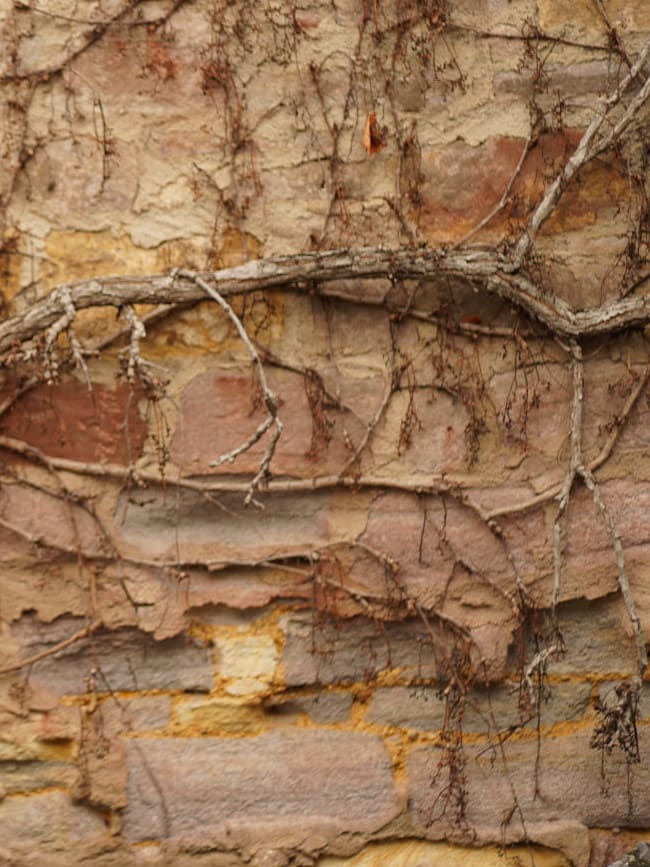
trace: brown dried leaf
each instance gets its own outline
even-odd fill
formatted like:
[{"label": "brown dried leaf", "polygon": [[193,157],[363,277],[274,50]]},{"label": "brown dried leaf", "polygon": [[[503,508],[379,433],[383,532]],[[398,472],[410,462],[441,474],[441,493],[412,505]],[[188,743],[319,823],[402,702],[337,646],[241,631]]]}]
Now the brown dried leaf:
[{"label": "brown dried leaf", "polygon": [[364,127],[362,137],[362,142],[365,149],[369,155],[376,153],[386,146],[387,128],[378,126],[376,112],[370,112],[367,117]]}]

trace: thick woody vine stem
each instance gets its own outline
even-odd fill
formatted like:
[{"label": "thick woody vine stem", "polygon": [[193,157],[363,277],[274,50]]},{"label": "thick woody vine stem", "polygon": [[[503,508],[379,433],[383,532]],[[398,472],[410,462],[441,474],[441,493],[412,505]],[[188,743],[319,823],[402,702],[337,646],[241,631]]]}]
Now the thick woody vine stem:
[{"label": "thick woody vine stem", "polygon": [[602,499],[599,485],[593,474],[587,469],[581,466],[579,472],[587,488],[591,491],[594,502],[602,514],[615,554],[617,570],[617,579],[619,587],[633,631],[637,648],[638,668],[637,675],[635,679],[638,689],[640,689],[644,673],[648,664],[647,651],[639,617],[627,573],[622,542],[610,511]]},{"label": "thick woody vine stem", "polygon": [[[591,310],[574,311],[564,301],[549,294],[523,273],[515,273],[510,258],[490,249],[470,248],[448,251],[433,250],[429,248],[393,249],[378,247],[299,254],[252,261],[240,266],[213,272],[177,271],[169,275],[147,275],[99,278],[68,283],[76,310],[108,306],[121,307],[132,304],[173,304],[201,301],[207,295],[220,297],[223,310],[226,297],[262,291],[283,289],[301,293],[338,297],[341,289],[329,285],[333,281],[375,278],[393,280],[429,280],[437,282],[449,277],[457,277],[516,306],[562,338],[596,336],[647,324],[650,320],[650,297],[624,298]],[[63,316],[61,294],[55,290],[22,313],[0,322],[0,353],[6,353],[46,330]],[[377,292],[383,297],[384,289],[377,287]]]}]

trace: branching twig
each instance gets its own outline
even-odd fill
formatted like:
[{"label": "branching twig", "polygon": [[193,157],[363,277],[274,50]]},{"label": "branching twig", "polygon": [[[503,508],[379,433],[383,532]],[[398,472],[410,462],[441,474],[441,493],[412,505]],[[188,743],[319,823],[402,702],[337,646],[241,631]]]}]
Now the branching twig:
[{"label": "branching twig", "polygon": [[49,328],[46,333],[44,351],[46,381],[51,384],[58,378],[59,364],[55,357],[55,345],[61,333],[66,331],[75,364],[83,371],[89,391],[91,388],[90,378],[83,355],[83,351],[79,342],[74,333],[72,326],[77,314],[70,292],[69,286],[63,284],[55,291],[56,299],[63,309],[63,313]]},{"label": "branching twig", "polygon": [[512,188],[521,170],[526,157],[530,151],[534,140],[532,133],[527,138],[518,161],[499,201],[486,216],[455,245],[456,249],[469,241],[495,217],[505,206],[509,199]]},{"label": "branching twig", "polygon": [[621,37],[617,30],[613,25],[603,5],[602,0],[593,0],[594,4],[608,31],[609,37],[609,45],[614,48],[623,59],[629,68],[632,68],[632,63],[624,46]]},{"label": "branching twig", "polygon": [[134,382],[136,376],[143,366],[143,361],[140,352],[140,341],[146,337],[146,332],[144,324],[134,311],[132,305],[126,305],[124,309],[125,315],[130,327],[130,340],[128,349],[126,350],[127,360],[126,377],[129,382]]},{"label": "branching twig", "polygon": [[552,598],[552,608],[555,616],[560,595],[562,566],[561,533],[563,519],[568,505],[571,489],[576,476],[582,478],[587,488],[591,491],[594,502],[602,514],[615,553],[618,583],[634,633],[637,650],[637,683],[641,683],[648,661],[642,629],[626,570],[624,553],[621,539],[611,514],[601,497],[599,485],[592,471],[582,464],[582,411],[584,384],[584,377],[581,346],[574,340],[572,344],[573,360],[573,394],[571,418],[571,440],[569,465],[559,499],[559,506],[554,525],[553,542],[554,564],[554,582]]},{"label": "branching twig", "polygon": [[211,462],[210,466],[217,467],[226,462],[233,462],[237,456],[248,450],[257,443],[270,427],[275,427],[256,474],[251,482],[245,498],[245,505],[252,503],[260,505],[254,498],[254,494],[267,479],[270,464],[283,429],[283,424],[278,415],[277,399],[269,388],[263,365],[257,351],[241,321],[234,311],[232,307],[218,291],[207,283],[202,277],[194,272],[178,269],[172,273],[172,279],[178,276],[194,282],[225,311],[245,345],[255,365],[267,412],[267,417],[245,443]]},{"label": "branching twig", "polygon": [[588,465],[587,469],[593,473],[603,465],[609,458],[617,441],[621,431],[630,413],[635,406],[640,396],[643,392],[648,382],[650,375],[650,365],[648,365],[640,376],[634,387],[625,402],[621,412],[616,415],[610,433],[606,442],[598,454]]},{"label": "branching twig", "polygon": [[579,169],[612,144],[628,126],[650,94],[650,79],[646,80],[642,88],[617,124],[611,126],[610,131],[599,143],[595,140],[605,120],[609,118],[611,110],[619,104],[625,92],[638,77],[650,51],[650,40],[645,45],[628,73],[617,86],[601,103],[595,111],[595,115],[582,137],[575,151],[566,163],[549,188],[530,219],[526,228],[516,245],[513,260],[516,268],[521,266],[540,228],[553,212],[562,194],[573,177]]},{"label": "branching twig", "polygon": [[[606,442],[600,451],[589,463],[586,468],[592,473],[596,472],[609,458],[631,412],[636,405],[647,384],[650,377],[650,366],[648,366],[640,376],[632,391],[626,400],[622,409],[615,417],[612,429]],[[491,510],[485,512],[485,518],[490,521],[503,516],[524,512],[537,507],[557,497],[561,496],[563,484],[559,483],[550,487],[536,495],[518,503],[514,503]]]},{"label": "branching twig", "polygon": [[339,474],[339,478],[343,479],[359,459],[366,447],[371,436],[387,407],[394,390],[392,381],[389,374],[389,380],[382,399],[375,412],[372,418],[367,424],[366,429],[359,443],[354,450],[353,454],[349,457]]}]

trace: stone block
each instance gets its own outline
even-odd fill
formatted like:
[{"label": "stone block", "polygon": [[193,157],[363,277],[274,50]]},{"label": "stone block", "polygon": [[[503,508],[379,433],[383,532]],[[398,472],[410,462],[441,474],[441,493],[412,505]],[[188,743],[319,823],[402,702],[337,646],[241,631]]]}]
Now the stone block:
[{"label": "stone block", "polygon": [[71,786],[76,776],[77,770],[73,763],[61,761],[0,761],[0,786],[5,795],[24,793],[51,788],[67,788]]},{"label": "stone block", "polygon": [[230,848],[248,835],[258,843],[279,838],[301,842],[316,830],[322,843],[348,833],[366,833],[382,827],[399,812],[400,806],[392,778],[390,759],[381,741],[372,735],[335,731],[289,730],[250,738],[208,738],[144,739],[127,743],[129,771],[128,805],[124,813],[124,835],[131,842],[163,837],[192,845],[225,844]]},{"label": "stone block", "polygon": [[30,864],[47,863],[48,853],[74,851],[75,847],[92,843],[98,847],[108,842],[109,837],[104,820],[99,814],[82,805],[73,804],[65,793],[56,789],[27,796],[6,797],[0,804],[0,836],[2,848],[20,863]]},{"label": "stone block", "polygon": [[267,690],[274,677],[278,660],[278,653],[274,640],[268,635],[260,634],[258,635],[233,636],[222,637],[215,640],[218,677],[226,680],[225,691],[234,695],[259,692]]},{"label": "stone block", "polygon": [[147,433],[147,426],[138,411],[138,401],[143,396],[139,389],[123,384],[112,390],[95,383],[91,391],[81,386],[76,379],[51,385],[39,385],[20,397],[3,417],[0,429],[3,435],[24,441],[49,456],[87,462],[111,462],[125,464],[137,459],[142,450]]},{"label": "stone block", "polygon": [[404,678],[431,677],[436,678],[441,672],[440,663],[428,642],[429,636],[422,623],[412,620],[402,623],[389,623],[381,626],[363,618],[355,618],[349,621],[338,622],[325,619],[315,622],[310,614],[290,616],[286,624],[286,640],[282,659],[284,668],[286,685],[292,687],[322,684],[348,683],[360,680],[370,680],[385,670],[399,668]]},{"label": "stone block", "polygon": [[[115,535],[122,549],[135,556],[176,562],[178,558],[187,563],[246,564],[276,557],[303,555],[332,541],[330,529],[331,496],[327,493],[261,495],[267,508],[253,511],[244,506],[244,492],[220,494],[218,502],[212,502],[198,492],[183,490],[170,497],[160,489],[121,494],[116,510]],[[349,538],[355,530],[353,524],[342,537]]]},{"label": "stone block", "polygon": [[101,705],[101,716],[105,730],[109,734],[126,734],[164,729],[169,725],[172,701],[171,696],[159,695],[157,696],[145,696],[134,698],[125,698],[121,697],[117,699],[110,697],[104,700]]},{"label": "stone block", "polygon": [[[401,687],[377,688],[368,706],[366,717],[369,721],[380,724],[425,731],[442,729],[445,716],[445,700],[434,687]],[[494,686],[488,689],[474,689],[467,696],[462,718],[462,731],[469,733],[482,733],[494,735],[513,726],[517,726],[527,720],[529,713],[518,708],[518,684]],[[540,722],[542,727],[551,726],[559,722],[581,719],[588,709],[591,695],[591,684],[555,683],[550,686],[547,697],[542,699]],[[534,728],[538,722],[536,717],[525,724],[529,728]]]},{"label": "stone block", "polygon": [[[56,695],[79,694],[88,692],[91,674],[95,670],[94,680],[98,692],[116,691],[161,690],[196,692],[207,692],[213,684],[212,650],[194,639],[183,636],[158,642],[145,634],[133,629],[122,629],[111,632],[97,631],[92,637],[78,641],[56,654],[46,657],[33,667],[30,677],[34,684]],[[28,614],[12,625],[12,634],[19,644],[23,658],[39,653],[67,638],[85,625],[85,620],[64,616],[49,624],[42,624]]]},{"label": "stone block", "polygon": [[[463,716],[463,731],[470,733],[488,733],[493,735],[500,731],[504,731],[528,719],[530,712],[526,707],[520,711],[518,707],[518,684],[496,686],[489,690],[475,690],[470,693]],[[539,721],[541,727],[548,727],[567,721],[575,721],[584,717],[590,705],[591,691],[591,683],[552,683],[547,686],[547,690],[541,699]],[[525,724],[530,730],[537,726],[537,715]]]},{"label": "stone block", "polygon": [[[282,659],[287,687],[368,681],[389,670],[393,670],[405,681],[424,679],[441,680],[458,661],[452,662],[457,635],[432,615],[426,625],[422,620],[413,618],[404,621],[379,623],[359,617],[342,622],[306,613],[290,616],[285,623],[286,640]],[[484,634],[469,651],[469,660],[479,663],[478,651],[486,658],[486,665],[477,665],[477,678],[491,681],[504,677],[509,631],[493,627],[489,629],[492,638],[483,645]]]},{"label": "stone block", "polygon": [[580,600],[564,603],[559,607],[559,625],[566,649],[565,655],[550,659],[548,671],[552,675],[598,674],[597,675],[630,673],[636,671],[636,655],[635,644],[631,636],[624,607],[617,594],[598,600],[584,601]]},{"label": "stone block", "polygon": [[257,735],[270,728],[272,720],[266,718],[261,704],[232,697],[230,698],[183,698],[175,702],[172,717],[172,728],[175,733],[185,736],[208,735]]},{"label": "stone block", "polygon": [[[358,377],[314,373],[307,375],[271,366],[266,373],[269,387],[279,400],[279,417],[290,419],[278,443],[271,465],[271,472],[293,476],[326,475],[340,471],[350,456],[343,433],[358,442],[364,434],[364,426],[357,417],[371,417],[382,399],[386,384],[378,373]],[[214,369],[195,377],[184,389],[181,396],[179,422],[171,441],[171,459],[187,474],[255,473],[268,444],[268,434],[249,450],[218,468],[210,468],[210,462],[231,451],[250,437],[267,415],[259,396],[259,385],[253,372]],[[354,415],[338,407],[331,394],[340,395],[344,406],[354,405]]]},{"label": "stone block", "polygon": [[427,731],[439,730],[443,726],[444,714],[444,701],[440,696],[439,691],[431,687],[407,687],[397,686],[376,689],[370,701],[366,713],[366,720],[376,724]]},{"label": "stone block", "polygon": [[[422,148],[422,167],[425,177],[422,192],[421,230],[431,242],[447,242],[460,239],[475,227],[498,203],[518,163],[525,141],[505,136],[490,137],[481,147],[472,147],[460,140],[440,147]],[[512,188],[511,202],[489,225],[482,235],[487,238],[500,237],[507,228],[507,221],[522,221],[541,198],[547,178],[551,177],[575,148],[582,134],[582,130],[575,129],[557,133],[545,133],[530,151]],[[592,175],[592,183],[570,187],[554,215],[544,228],[545,233],[555,233],[591,224],[599,210],[626,195],[626,180],[613,164],[586,171]]]},{"label": "stone block", "polygon": [[353,699],[353,694],[344,692],[321,691],[313,695],[299,695],[290,696],[278,695],[270,697],[264,704],[265,709],[275,720],[282,721],[294,722],[300,714],[307,714],[311,720],[319,724],[330,724],[342,722],[349,720]]},{"label": "stone block", "polygon": [[[472,511],[453,499],[443,502],[439,497],[390,492],[376,496],[370,508],[365,531],[360,540],[373,550],[400,565],[393,587],[387,578],[384,563],[375,561],[373,569],[377,575],[372,588],[374,598],[382,592],[387,598],[392,594],[398,597],[402,588],[426,610],[438,609],[448,614],[447,606],[454,595],[454,570],[459,558],[471,569],[486,576],[497,588],[490,596],[486,606],[490,613],[470,612],[470,608],[482,607],[471,601],[472,594],[485,593],[485,583],[473,578],[465,598],[464,625],[470,627],[490,622],[501,615],[506,621],[510,615],[510,605],[502,594],[511,590],[513,582],[512,568],[498,539]],[[356,581],[355,588],[359,587],[364,574],[368,575],[372,563],[358,555],[358,563],[352,563],[351,574]]]},{"label": "stone block", "polygon": [[[581,730],[563,736],[542,738],[537,777],[539,790],[536,795],[537,741],[536,737],[503,742],[503,755],[496,744],[465,747],[467,758],[463,769],[461,785],[465,795],[467,825],[477,833],[477,841],[520,840],[528,836],[519,818],[536,823],[570,821],[589,827],[608,827],[627,824],[631,803],[634,803],[634,822],[646,827],[650,821],[650,808],[643,794],[650,783],[650,772],[643,763],[629,768],[619,749],[605,756],[602,765],[600,751],[589,749],[590,730]],[[448,832],[453,825],[453,808],[445,799],[449,780],[443,752],[439,747],[425,746],[412,749],[408,763],[410,786],[411,815],[418,832],[435,837]],[[640,727],[639,732],[641,755],[650,747],[650,734]]]},{"label": "stone block", "polygon": [[[39,546],[40,550],[49,547],[55,552],[62,551],[68,554],[92,557],[105,554],[103,535],[90,514],[75,503],[42,489],[15,484],[3,486],[0,496],[0,515],[4,520],[16,528],[16,534]],[[31,544],[32,557],[36,548]]]}]

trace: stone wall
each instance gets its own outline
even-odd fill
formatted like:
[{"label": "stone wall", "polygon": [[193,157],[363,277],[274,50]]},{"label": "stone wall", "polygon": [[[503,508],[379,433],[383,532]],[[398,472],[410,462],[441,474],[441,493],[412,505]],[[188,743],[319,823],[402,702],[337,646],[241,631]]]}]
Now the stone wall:
[{"label": "stone wall", "polygon": [[[604,311],[621,299],[642,297],[647,263],[647,117],[639,79],[619,101],[618,89],[650,34],[645,0],[334,0],[235,0],[66,0],[21,2],[0,6],[1,281],[5,317],[0,395],[0,861],[10,864],[316,865],[512,864],[601,867],[643,838],[650,825],[647,695],[637,680],[650,619],[650,493],[648,357],[644,312],[632,328],[568,333],[534,317],[524,289],[504,299],[489,279],[468,277],[473,255],[510,256],[518,238],[531,234],[522,269],[540,290],[538,309]],[[293,279],[260,289],[255,268],[224,272],[247,286],[204,301],[193,275],[282,255],[364,247],[464,256],[465,266],[417,278],[395,271],[335,279]],[[612,107],[601,136],[631,107],[633,122],[575,175],[539,231],[529,229],[541,197],[581,144],[592,119]],[[284,428],[274,449],[270,429],[248,449],[233,455],[266,420],[269,392]],[[50,297],[61,309],[42,326],[29,323]],[[175,267],[193,272],[154,284],[147,275],[173,275]],[[267,392],[251,359],[256,351],[264,366]],[[269,454],[271,472],[250,486]],[[101,298],[115,285],[125,304]]]}]

